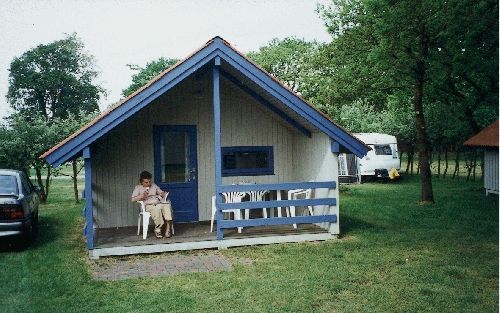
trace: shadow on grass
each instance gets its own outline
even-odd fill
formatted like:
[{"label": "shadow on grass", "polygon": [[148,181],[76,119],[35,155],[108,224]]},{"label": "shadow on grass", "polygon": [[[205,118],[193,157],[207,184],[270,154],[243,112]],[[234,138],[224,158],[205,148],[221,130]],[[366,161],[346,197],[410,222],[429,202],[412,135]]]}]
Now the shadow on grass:
[{"label": "shadow on grass", "polygon": [[51,242],[52,242],[58,237],[56,236],[61,236],[63,232],[60,224],[60,220],[56,218],[52,217],[44,217],[39,220],[39,227],[37,235],[34,239],[29,239],[22,235],[18,236],[14,236],[2,238],[0,245],[0,252],[18,252],[23,251],[29,249],[40,249]]},{"label": "shadow on grass", "polygon": [[340,225],[341,233],[343,236],[352,234],[361,231],[366,230],[370,231],[371,230],[375,230],[380,228],[380,226],[369,223],[363,220],[358,218],[348,217],[344,217],[340,219]]}]

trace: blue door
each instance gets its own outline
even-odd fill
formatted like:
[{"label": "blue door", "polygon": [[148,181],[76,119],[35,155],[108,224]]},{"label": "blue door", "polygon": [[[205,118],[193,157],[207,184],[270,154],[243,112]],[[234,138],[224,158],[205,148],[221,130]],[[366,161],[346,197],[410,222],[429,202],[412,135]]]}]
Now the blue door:
[{"label": "blue door", "polygon": [[155,174],[155,183],[162,189],[170,192],[169,197],[171,201],[174,215],[174,222],[187,222],[198,221],[198,194],[197,171],[197,157],[196,126],[192,125],[171,125],[167,126],[154,126],[154,152]]}]

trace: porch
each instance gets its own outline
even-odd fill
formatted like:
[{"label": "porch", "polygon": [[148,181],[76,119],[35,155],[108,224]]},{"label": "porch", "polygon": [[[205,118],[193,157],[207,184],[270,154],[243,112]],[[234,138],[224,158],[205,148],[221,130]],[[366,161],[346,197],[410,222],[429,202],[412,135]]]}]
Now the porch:
[{"label": "porch", "polygon": [[195,223],[183,223],[175,224],[175,235],[170,238],[157,239],[150,233],[146,240],[142,240],[142,235],[137,236],[137,227],[124,227],[118,228],[96,229],[94,249],[89,251],[90,257],[94,259],[105,256],[150,253],[203,249],[223,249],[232,247],[279,243],[287,243],[311,241],[320,241],[332,239],[336,237],[323,228],[313,224],[300,224],[296,230],[292,225],[258,226],[245,228],[242,233],[238,233],[236,228],[232,229],[226,229],[224,233],[225,240],[217,240],[217,232],[210,232],[210,222],[197,222]]}]

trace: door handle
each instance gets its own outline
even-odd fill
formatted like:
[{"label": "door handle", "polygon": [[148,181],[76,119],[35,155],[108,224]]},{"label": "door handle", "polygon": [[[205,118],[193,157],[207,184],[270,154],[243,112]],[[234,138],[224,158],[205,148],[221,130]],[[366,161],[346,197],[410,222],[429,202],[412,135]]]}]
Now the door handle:
[{"label": "door handle", "polygon": [[189,171],[189,181],[193,181],[196,180],[196,168],[191,168]]}]

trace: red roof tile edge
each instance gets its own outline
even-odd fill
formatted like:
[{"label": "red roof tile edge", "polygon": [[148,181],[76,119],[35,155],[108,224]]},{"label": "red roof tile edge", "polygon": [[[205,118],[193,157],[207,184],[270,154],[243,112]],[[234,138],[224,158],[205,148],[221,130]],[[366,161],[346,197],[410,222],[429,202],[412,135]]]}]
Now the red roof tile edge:
[{"label": "red roof tile edge", "polygon": [[485,128],[475,135],[470,138],[466,141],[464,143],[465,146],[493,147],[499,147],[499,119],[497,121],[490,125]]}]

